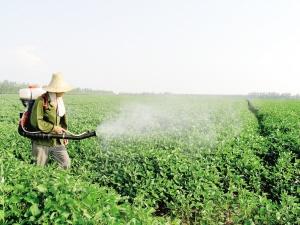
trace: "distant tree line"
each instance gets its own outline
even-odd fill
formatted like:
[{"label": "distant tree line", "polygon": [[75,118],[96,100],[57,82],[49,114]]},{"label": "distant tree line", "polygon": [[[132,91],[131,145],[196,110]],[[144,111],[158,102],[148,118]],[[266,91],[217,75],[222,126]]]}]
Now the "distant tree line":
[{"label": "distant tree line", "polygon": [[294,98],[300,98],[300,94],[293,95],[290,93],[285,93],[269,92],[253,92],[248,94],[248,97],[253,98],[280,98],[284,99],[289,98],[287,99]]},{"label": "distant tree line", "polygon": [[0,83],[0,94],[14,94],[18,93],[19,89],[23,88],[28,87],[28,84],[24,83],[19,83],[5,80],[1,82]]},{"label": "distant tree line", "polygon": [[[2,81],[0,81],[0,94],[17,94],[21,88],[25,88],[29,86],[29,84],[25,83],[19,83],[6,80]],[[110,95],[115,94],[111,91],[95,90],[87,88],[76,88],[69,92],[69,94],[97,94],[106,95]]]},{"label": "distant tree line", "polygon": [[100,90],[96,90],[88,88],[76,88],[67,93],[72,94],[92,94],[107,95],[112,95],[115,93],[112,91]]},{"label": "distant tree line", "polygon": [[[25,88],[29,86],[29,84],[25,83],[19,83],[11,81],[5,80],[4,81],[0,81],[0,94],[17,94],[21,88]],[[293,95],[289,93],[267,92],[252,92],[247,95],[250,98],[300,98],[300,94],[294,95]],[[69,92],[69,94],[91,94],[108,95],[112,95],[115,93],[111,91],[100,90],[96,90],[88,88],[76,88]],[[140,93],[143,95],[152,95],[155,93]],[[131,95],[135,95],[137,94],[129,93],[121,93],[120,94]],[[165,95],[169,95],[172,93],[160,93]]]}]

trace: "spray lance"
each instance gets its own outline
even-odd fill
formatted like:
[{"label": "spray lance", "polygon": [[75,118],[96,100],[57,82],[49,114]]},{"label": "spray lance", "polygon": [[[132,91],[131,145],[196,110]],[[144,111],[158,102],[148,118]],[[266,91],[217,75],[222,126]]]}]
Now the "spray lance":
[{"label": "spray lance", "polygon": [[25,108],[24,112],[20,113],[20,117],[18,129],[18,133],[22,136],[32,139],[50,139],[55,138],[64,139],[77,140],[81,140],[95,136],[96,136],[96,132],[94,131],[87,131],[83,133],[79,134],[75,134],[69,131],[64,132],[66,133],[58,134],[48,133],[44,133],[40,131],[35,131],[31,128],[29,120],[31,111],[34,103],[37,98],[45,93],[43,89],[36,86],[29,86],[28,88],[20,89],[19,92],[19,96],[22,103]]}]

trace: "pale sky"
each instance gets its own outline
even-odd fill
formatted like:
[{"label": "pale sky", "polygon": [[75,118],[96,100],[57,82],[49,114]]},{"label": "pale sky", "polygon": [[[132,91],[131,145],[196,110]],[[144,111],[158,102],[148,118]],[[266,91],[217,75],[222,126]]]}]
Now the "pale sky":
[{"label": "pale sky", "polygon": [[255,91],[270,91],[300,93],[300,0],[146,0],[80,0],[25,0],[0,0],[0,79],[44,85],[49,83],[52,73],[58,71],[64,74],[66,81],[77,87],[110,90],[117,92],[163,92],[213,94],[244,94]]}]

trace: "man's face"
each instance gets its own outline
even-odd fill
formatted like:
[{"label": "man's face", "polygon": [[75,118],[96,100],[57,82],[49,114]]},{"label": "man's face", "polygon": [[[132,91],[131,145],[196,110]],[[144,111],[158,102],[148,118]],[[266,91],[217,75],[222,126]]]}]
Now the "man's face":
[{"label": "man's face", "polygon": [[62,97],[64,94],[64,92],[58,92],[60,93],[56,93],[57,98],[58,97]]}]

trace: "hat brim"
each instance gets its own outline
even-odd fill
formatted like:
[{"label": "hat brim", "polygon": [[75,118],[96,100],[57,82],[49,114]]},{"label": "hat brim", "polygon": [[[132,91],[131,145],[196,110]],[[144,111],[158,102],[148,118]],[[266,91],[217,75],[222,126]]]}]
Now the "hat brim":
[{"label": "hat brim", "polygon": [[56,93],[67,92],[72,91],[70,90],[75,89],[71,86],[58,87],[44,86],[43,86],[43,89],[48,92],[52,92]]}]

